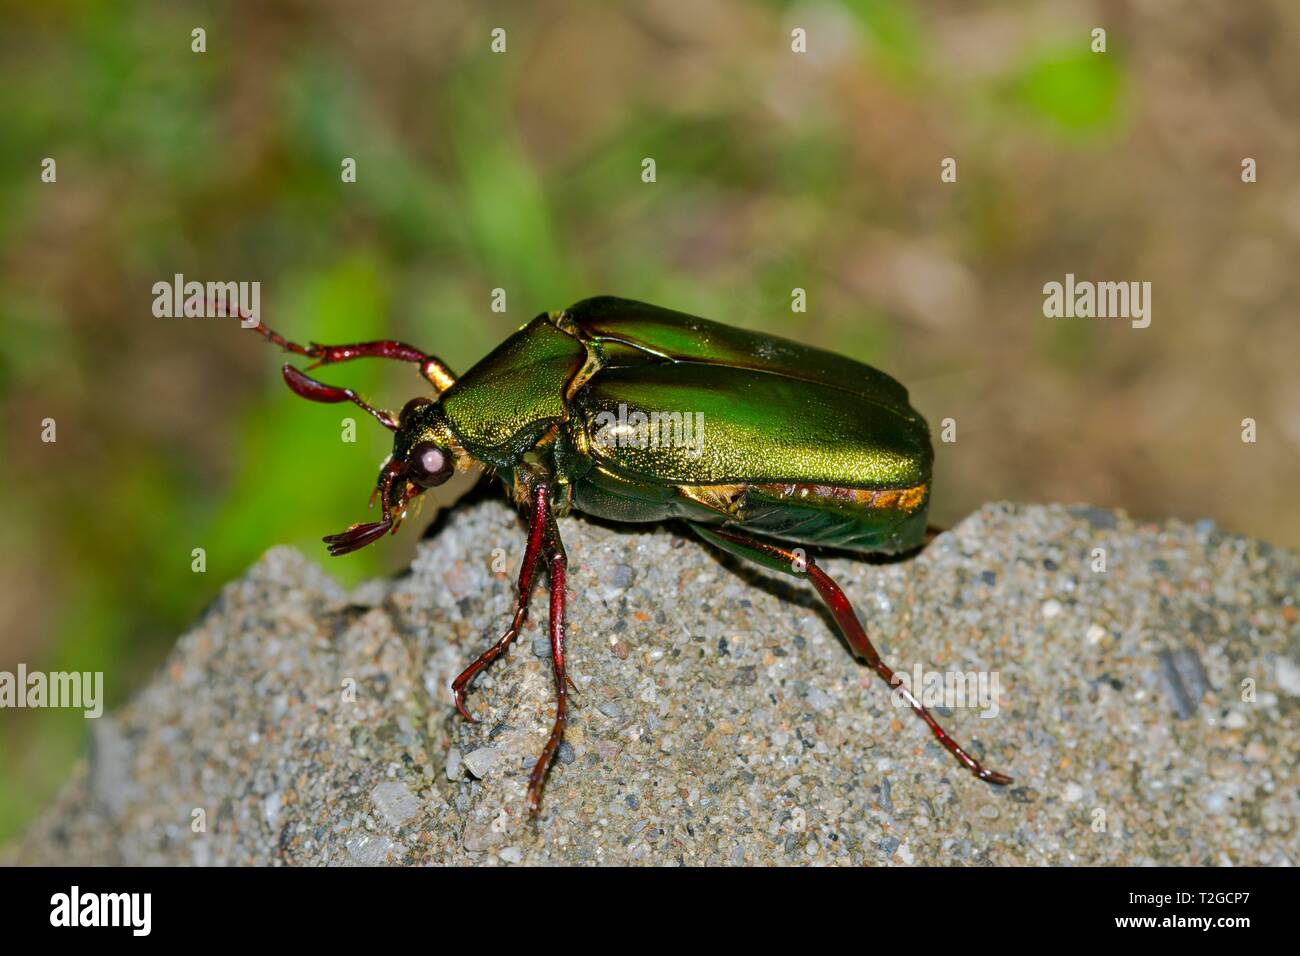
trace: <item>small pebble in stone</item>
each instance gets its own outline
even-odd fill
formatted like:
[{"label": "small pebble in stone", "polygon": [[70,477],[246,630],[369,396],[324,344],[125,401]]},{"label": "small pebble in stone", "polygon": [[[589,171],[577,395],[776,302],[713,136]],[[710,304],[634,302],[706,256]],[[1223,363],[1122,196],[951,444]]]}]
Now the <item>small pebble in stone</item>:
[{"label": "small pebble in stone", "polygon": [[880,842],[879,846],[887,856],[892,855],[900,845],[901,840],[892,836],[883,838]]},{"label": "small pebble in stone", "polygon": [[1276,673],[1278,684],[1291,696],[1300,697],[1300,667],[1286,656],[1278,656],[1276,666]]},{"label": "small pebble in stone", "polygon": [[556,752],[556,759],[562,764],[568,765],[573,763],[576,758],[575,752],[572,746],[566,741],[562,741],[559,745]]},{"label": "small pebble in stone", "polygon": [[517,864],[523,861],[523,852],[521,848],[516,846],[510,846],[502,849],[497,854],[500,859],[511,864]]},{"label": "small pebble in stone", "polygon": [[1106,629],[1096,624],[1091,624],[1086,633],[1086,639],[1089,645],[1097,645],[1106,637],[1107,633]]},{"label": "small pebble in stone", "polygon": [[1050,599],[1043,603],[1041,610],[1043,617],[1049,620],[1059,615],[1062,609],[1062,605],[1056,599]]},{"label": "small pebble in stone", "polygon": [[1212,790],[1205,794],[1202,799],[1202,804],[1208,812],[1215,814],[1220,814],[1225,812],[1228,808],[1228,797],[1220,790]]},{"label": "small pebble in stone", "polygon": [[278,819],[282,803],[282,796],[278,791],[268,795],[263,802],[263,809],[267,822],[273,829],[277,827]]},{"label": "small pebble in stone", "polygon": [[618,718],[622,713],[620,706],[616,701],[604,701],[597,705],[597,710],[602,714],[611,718]]},{"label": "small pebble in stone", "polygon": [[834,700],[826,692],[817,687],[813,687],[808,690],[807,699],[810,706],[819,711],[823,711],[828,710],[834,706]]},{"label": "small pebble in stone", "polygon": [[1067,802],[1078,802],[1084,795],[1084,791],[1082,787],[1076,783],[1068,783],[1065,789],[1064,798]]},{"label": "small pebble in stone", "polygon": [[539,658],[547,658],[551,656],[551,647],[549,639],[544,636],[538,636],[533,639],[531,645],[532,654]]},{"label": "small pebble in stone", "polygon": [[378,784],[372,791],[372,802],[383,817],[393,826],[399,826],[417,814],[420,808],[420,801],[405,785],[397,781],[385,781]]},{"label": "small pebble in stone", "polygon": [[448,751],[445,766],[445,776],[450,781],[455,781],[459,779],[461,775],[462,755],[458,748],[453,747]]},{"label": "small pebble in stone", "polygon": [[1244,714],[1239,711],[1234,710],[1229,713],[1224,721],[1224,725],[1231,729],[1241,729],[1247,726],[1247,720]]},{"label": "small pebble in stone", "polygon": [[405,847],[386,837],[364,833],[348,839],[345,844],[349,854],[357,865],[366,866],[376,866],[391,861],[399,861],[405,855]]},{"label": "small pebble in stone", "polygon": [[497,752],[488,748],[479,748],[464,756],[463,761],[465,766],[475,778],[482,779],[490,772],[497,760]]}]

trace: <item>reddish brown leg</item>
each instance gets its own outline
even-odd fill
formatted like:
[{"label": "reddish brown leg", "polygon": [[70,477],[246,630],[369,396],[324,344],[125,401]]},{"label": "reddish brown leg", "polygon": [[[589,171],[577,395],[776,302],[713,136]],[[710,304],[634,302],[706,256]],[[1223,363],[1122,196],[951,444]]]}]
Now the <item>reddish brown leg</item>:
[{"label": "reddish brown leg", "polygon": [[555,721],[549,738],[530,775],[528,789],[528,803],[531,814],[536,815],[539,809],[543,784],[548,770],[562,740],[566,719],[567,692],[569,684],[565,667],[565,637],[566,579],[567,558],[552,516],[548,515],[548,565],[550,584],[550,635],[557,696]]},{"label": "reddish brown leg", "polygon": [[452,686],[457,710],[469,721],[476,722],[464,705],[465,690],[477,674],[508,648],[518,635],[526,619],[537,563],[549,518],[550,495],[548,486],[540,482],[534,491],[533,502],[528,541],[521,565],[518,583],[518,590],[512,622],[501,638],[472,663],[453,681]]},{"label": "reddish brown leg", "polygon": [[851,604],[838,585],[809,557],[804,557],[792,551],[730,531],[691,525],[703,538],[719,547],[769,568],[796,575],[805,570],[821,598],[834,617],[840,630],[860,660],[875,670],[889,685],[895,693],[899,693],[930,728],[936,738],[973,773],[982,780],[999,785],[1010,783],[1012,778],[985,768],[954,741],[913,694],[899,682],[890,668],[882,661],[857,617]]}]

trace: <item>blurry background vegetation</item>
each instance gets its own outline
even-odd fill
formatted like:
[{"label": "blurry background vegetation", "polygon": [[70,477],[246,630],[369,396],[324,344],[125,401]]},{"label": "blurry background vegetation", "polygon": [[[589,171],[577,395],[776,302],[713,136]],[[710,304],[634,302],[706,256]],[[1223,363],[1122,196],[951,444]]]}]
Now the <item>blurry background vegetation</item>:
[{"label": "blurry background vegetation", "polygon": [[[147,677],[188,622],[269,545],[287,541],[323,558],[319,537],[361,518],[388,435],[359,414],[357,445],[340,444],[341,409],[298,401],[279,382],[280,355],[228,320],[153,318],[151,285],[178,272],[197,280],[260,280],[266,321],[296,339],[352,341],[392,334],[434,351],[462,370],[534,313],[607,291],[831,347],[895,373],[930,420],[957,419],[958,443],[939,446],[935,519],[950,524],[985,500],[1086,501],[1143,515],[1211,516],[1228,529],[1300,544],[1297,239],[1300,235],[1300,6],[1292,2],[818,2],[563,3],[389,2],[92,3],[5,4],[0,32],[0,416],[0,668],[103,670],[110,704]],[[87,725],[78,713],[0,711],[0,839],[46,802],[84,746]],[[1042,285],[1065,276],[1154,282],[1153,323],[1044,319]],[[418,390],[412,369],[370,361],[325,374],[395,408]],[[419,528],[328,567],[348,582],[403,566]],[[1259,420],[1259,444],[1240,443],[1240,420]],[[1108,53],[1089,52],[1092,27],[1108,29]],[[807,29],[809,53],[791,54],[790,30]],[[507,29],[508,53],[489,52],[491,28]],[[790,313],[791,288],[808,290],[808,313]],[[958,159],[958,183],[940,183],[940,161]],[[1244,156],[1259,161],[1259,183],[1240,182]],[[207,574],[191,573],[191,548],[206,548]],[[494,287],[507,289],[509,312],[489,311]],[[39,181],[44,157],[57,159],[57,184]],[[358,182],[341,183],[342,158],[357,159]],[[190,52],[193,27],[207,29],[207,53]],[[656,159],[658,183],[641,183],[642,158]],[[40,442],[44,418],[57,420],[57,443]]]}]

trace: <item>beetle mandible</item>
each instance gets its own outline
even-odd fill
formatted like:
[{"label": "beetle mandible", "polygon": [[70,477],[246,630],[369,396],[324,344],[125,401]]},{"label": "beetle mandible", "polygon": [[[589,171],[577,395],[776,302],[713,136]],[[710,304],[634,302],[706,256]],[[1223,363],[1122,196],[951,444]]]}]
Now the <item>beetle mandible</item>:
[{"label": "beetle mandible", "polygon": [[[766,568],[809,578],[855,655],[900,694],[946,748],[981,780],[1005,785],[1011,778],[986,769],[954,741],[879,656],[844,592],[812,558],[777,541],[864,553],[898,553],[921,546],[926,537],[933,453],[926,421],[909,405],[907,389],[883,372],[833,353],[626,299],[600,297],[537,316],[458,379],[439,358],[394,340],[330,346],[292,343],[260,323],[251,326],[277,346],[312,360],[309,369],[370,356],[415,363],[435,394],[410,400],[397,415],[371,406],[350,389],[322,383],[287,363],[282,374],[294,393],[316,402],[353,402],[394,432],[393,452],[380,468],[376,490],[382,517],[323,538],[333,556],[352,552],[396,531],[412,501],[458,472],[480,465],[494,472],[530,521],[512,620],[502,636],[451,683],[457,709],[469,721],[464,693],[475,676],[510,646],[524,625],[538,566],[544,564],[550,580],[550,637],[557,701],[553,729],[528,779],[528,808],[537,813],[545,776],[563,736],[566,716],[565,591],[566,557],[555,516],[574,510],[623,523],[682,519],[706,542]],[[680,421],[682,413],[701,413],[710,437],[695,435],[692,443],[648,440],[645,422]]]}]

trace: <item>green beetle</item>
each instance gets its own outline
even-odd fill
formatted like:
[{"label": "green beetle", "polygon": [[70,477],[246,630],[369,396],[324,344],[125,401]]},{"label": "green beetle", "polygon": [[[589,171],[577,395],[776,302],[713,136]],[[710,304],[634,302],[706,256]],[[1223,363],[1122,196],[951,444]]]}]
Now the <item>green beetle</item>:
[{"label": "green beetle", "polygon": [[558,705],[552,732],[530,776],[527,801],[536,813],[545,776],[563,735],[568,687],[565,659],[565,555],[555,518],[571,509],[624,523],[683,519],[706,542],[763,566],[810,579],[857,657],[880,674],[929,726],[938,740],[978,777],[998,785],[1011,779],[986,769],[953,741],[879,657],[843,591],[811,558],[776,541],[870,553],[908,551],[925,542],[933,454],[926,422],[909,404],[906,388],[874,368],[829,352],[629,300],[601,296],[534,318],[458,379],[440,359],[394,340],[336,346],[296,345],[258,323],[254,327],[276,345],[314,360],[310,368],[367,356],[416,363],[436,394],[410,400],[398,415],[372,407],[350,389],[325,385],[286,363],[282,374],[295,393],[314,401],[356,403],[395,433],[393,452],[381,467],[376,491],[383,517],[325,538],[332,555],[346,554],[396,530],[415,497],[478,464],[494,471],[530,520],[513,618],[503,636],[452,682],[456,708],[471,721],[463,696],[472,679],[511,644],[523,627],[538,563],[545,563],[550,579],[550,635]]}]

